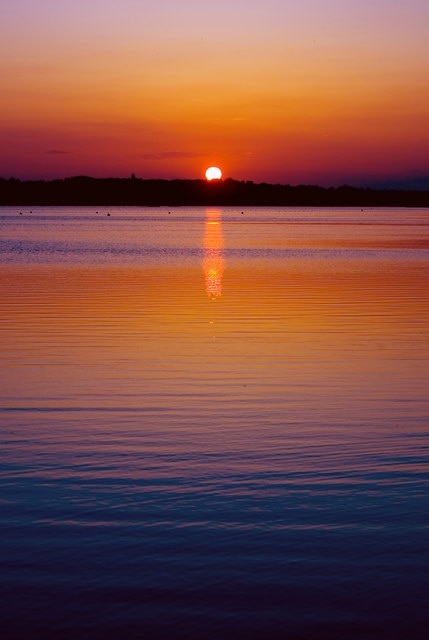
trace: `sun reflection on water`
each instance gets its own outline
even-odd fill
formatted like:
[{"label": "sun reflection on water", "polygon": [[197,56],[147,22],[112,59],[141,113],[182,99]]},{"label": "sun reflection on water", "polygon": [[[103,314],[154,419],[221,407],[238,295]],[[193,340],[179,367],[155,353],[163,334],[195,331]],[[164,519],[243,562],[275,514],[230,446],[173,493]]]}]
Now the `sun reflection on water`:
[{"label": "sun reflection on water", "polygon": [[223,243],[221,217],[221,211],[217,209],[206,209],[206,215],[205,230],[203,248],[204,246],[204,255],[203,266],[205,277],[205,282],[206,292],[209,298],[215,299],[220,297],[222,293],[222,279],[224,266],[223,255]]}]

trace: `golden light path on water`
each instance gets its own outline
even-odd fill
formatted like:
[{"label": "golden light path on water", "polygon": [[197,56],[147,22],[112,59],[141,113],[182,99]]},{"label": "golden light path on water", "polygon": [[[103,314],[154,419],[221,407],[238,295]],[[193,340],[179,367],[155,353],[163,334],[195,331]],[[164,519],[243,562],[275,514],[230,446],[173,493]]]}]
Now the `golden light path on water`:
[{"label": "golden light path on water", "polygon": [[212,299],[219,298],[222,293],[222,280],[224,267],[223,252],[223,239],[222,232],[221,211],[217,209],[207,209],[206,215],[204,241],[203,243],[204,253],[203,266],[205,277],[205,283],[207,295]]}]

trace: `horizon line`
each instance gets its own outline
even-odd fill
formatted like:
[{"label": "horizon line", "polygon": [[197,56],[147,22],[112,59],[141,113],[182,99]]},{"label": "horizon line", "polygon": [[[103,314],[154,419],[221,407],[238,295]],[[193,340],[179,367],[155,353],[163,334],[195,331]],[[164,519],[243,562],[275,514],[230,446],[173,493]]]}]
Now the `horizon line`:
[{"label": "horizon line", "polygon": [[[394,178],[379,180],[369,183],[356,185],[346,182],[336,185],[324,186],[314,182],[303,182],[297,183],[257,181],[229,177],[209,181],[205,178],[179,178],[141,177],[131,173],[128,177],[111,175],[100,177],[84,174],[78,174],[53,178],[22,178],[14,176],[6,177],[0,175],[0,181],[7,182],[29,183],[38,182],[48,183],[75,180],[112,181],[169,182],[203,183],[215,187],[216,185],[228,183],[237,183],[250,186],[260,186],[265,185],[275,187],[300,188],[315,188],[323,190],[335,190],[344,188],[358,190],[393,191],[429,191],[429,175],[411,178]],[[412,187],[412,183],[425,185],[417,187]]]}]

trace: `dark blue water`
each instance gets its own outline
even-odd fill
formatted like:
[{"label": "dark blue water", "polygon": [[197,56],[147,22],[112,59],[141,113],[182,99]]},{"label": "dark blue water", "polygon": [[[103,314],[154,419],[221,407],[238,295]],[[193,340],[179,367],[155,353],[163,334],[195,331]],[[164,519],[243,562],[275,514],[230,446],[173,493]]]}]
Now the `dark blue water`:
[{"label": "dark blue water", "polygon": [[85,209],[36,209],[23,215],[11,208],[0,211],[1,273],[0,519],[1,633],[5,639],[200,638],[362,638],[426,639],[428,626],[429,560],[428,438],[429,422],[429,210],[378,210],[371,213],[354,210],[190,210],[110,209],[111,216]]}]

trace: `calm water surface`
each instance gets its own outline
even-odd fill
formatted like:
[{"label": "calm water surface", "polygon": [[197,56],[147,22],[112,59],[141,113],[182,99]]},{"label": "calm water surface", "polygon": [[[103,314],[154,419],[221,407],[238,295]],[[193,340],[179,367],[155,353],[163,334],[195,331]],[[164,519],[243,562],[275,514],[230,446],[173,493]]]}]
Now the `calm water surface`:
[{"label": "calm water surface", "polygon": [[55,639],[262,638],[427,638],[429,563],[428,435],[429,419],[429,209],[333,209],[73,208],[0,209],[0,271],[1,585],[0,601],[2,637]]}]

